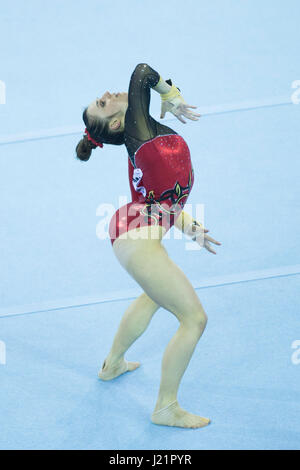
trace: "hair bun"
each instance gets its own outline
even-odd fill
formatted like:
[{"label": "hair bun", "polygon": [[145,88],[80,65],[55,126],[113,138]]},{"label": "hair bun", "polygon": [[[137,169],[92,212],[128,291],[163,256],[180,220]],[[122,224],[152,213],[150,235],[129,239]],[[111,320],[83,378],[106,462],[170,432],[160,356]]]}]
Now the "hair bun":
[{"label": "hair bun", "polygon": [[94,150],[97,146],[92,143],[92,142],[88,140],[87,136],[84,136],[79,142],[76,147],[76,150],[77,158],[83,161],[88,161],[91,155],[93,148]]}]

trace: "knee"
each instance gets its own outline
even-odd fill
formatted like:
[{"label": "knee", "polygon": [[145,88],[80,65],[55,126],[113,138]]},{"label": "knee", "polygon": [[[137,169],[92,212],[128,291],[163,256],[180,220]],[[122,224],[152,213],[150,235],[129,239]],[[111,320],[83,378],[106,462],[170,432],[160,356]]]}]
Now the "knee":
[{"label": "knee", "polygon": [[203,332],[207,324],[208,318],[203,308],[202,307],[197,309],[190,315],[188,320],[187,323],[194,331],[199,333],[201,335]]},{"label": "knee", "polygon": [[196,323],[198,327],[201,331],[202,333],[205,328],[207,324],[208,318],[206,312],[202,309],[201,309],[196,318]]}]

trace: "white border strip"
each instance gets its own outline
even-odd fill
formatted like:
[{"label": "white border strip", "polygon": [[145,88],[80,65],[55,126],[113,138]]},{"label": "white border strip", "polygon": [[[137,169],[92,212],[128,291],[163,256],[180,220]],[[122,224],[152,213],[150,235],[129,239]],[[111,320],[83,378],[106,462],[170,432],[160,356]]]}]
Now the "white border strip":
[{"label": "white border strip", "polygon": [[[202,117],[242,111],[247,111],[262,108],[272,107],[286,105],[291,105],[293,104],[290,97],[284,96],[272,98],[261,100],[241,102],[239,103],[232,103],[203,107],[199,106],[198,110]],[[19,143],[59,137],[66,136],[76,135],[84,133],[84,128],[82,124],[77,126],[64,126],[64,127],[48,129],[29,132],[19,134],[5,135],[0,136],[0,145]],[[162,120],[160,122],[166,122],[177,121],[177,118],[171,118]]]},{"label": "white border strip", "polygon": [[215,115],[234,112],[254,110],[255,109],[273,107],[293,104],[290,97],[284,96],[279,96],[281,97],[263,99],[263,100],[248,101],[236,103],[225,104],[206,107],[200,107],[199,113],[204,115]]},{"label": "white border strip", "polygon": [[17,134],[7,135],[0,136],[0,145],[19,143],[30,141],[33,141],[58,137],[76,135],[80,133],[84,134],[84,130],[83,126],[64,126],[66,127],[55,128],[35,131]]},{"label": "white border strip", "polygon": [[[0,309],[0,318],[46,312],[93,305],[100,304],[108,302],[121,301],[133,299],[140,295],[143,291],[139,288],[111,292],[99,297],[77,297],[70,299],[62,299],[55,301],[45,302],[34,304],[4,308]],[[207,279],[191,282],[195,289],[202,289],[246,282],[300,274],[300,265],[288,266],[240,273],[217,277],[212,277]]]}]

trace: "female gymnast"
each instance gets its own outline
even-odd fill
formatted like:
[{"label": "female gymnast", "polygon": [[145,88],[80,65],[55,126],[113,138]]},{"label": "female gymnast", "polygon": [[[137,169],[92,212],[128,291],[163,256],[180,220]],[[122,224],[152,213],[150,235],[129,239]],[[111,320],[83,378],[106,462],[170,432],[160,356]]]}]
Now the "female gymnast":
[{"label": "female gymnast", "polygon": [[166,81],[147,64],[138,64],[131,76],[128,93],[106,93],[100,98],[93,101],[84,111],[83,118],[86,128],[84,137],[76,146],[77,158],[87,161],[95,147],[103,147],[103,143],[117,145],[125,144],[128,152],[128,168],[132,202],[118,209],[110,221],[109,232],[114,252],[120,263],[142,288],[143,292],[126,310],[116,334],[110,351],[99,374],[101,380],[110,380],[125,372],[134,370],[141,364],[126,361],[123,356],[128,349],[146,329],[151,319],[160,306],[174,314],[180,323],[178,330],[169,343],[163,357],[160,387],[156,405],[150,420],[155,424],[188,428],[206,427],[210,420],[186,411],[179,406],[177,399],[179,385],[196,346],[206,326],[207,316],[193,287],[183,272],[170,258],[161,242],[166,232],[174,225],[215,255],[210,243],[221,244],[207,235],[208,230],[182,210],[193,185],[194,175],[188,147],[183,138],[170,128],[158,122],[149,115],[150,93],[151,88],[160,93],[162,101],[161,118],[169,111],[185,124],[183,117],[196,121],[201,116],[188,108],[197,108],[186,104],[180,93],[170,80]]}]

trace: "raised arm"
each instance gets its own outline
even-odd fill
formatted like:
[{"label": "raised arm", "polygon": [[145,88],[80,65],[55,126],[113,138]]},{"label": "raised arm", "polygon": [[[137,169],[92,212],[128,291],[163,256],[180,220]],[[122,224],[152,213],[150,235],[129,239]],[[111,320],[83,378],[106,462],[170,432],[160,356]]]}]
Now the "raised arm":
[{"label": "raised arm", "polygon": [[125,119],[125,129],[127,134],[141,141],[145,141],[152,137],[155,131],[151,117],[149,114],[150,98],[150,89],[154,87],[159,83],[160,77],[158,73],[148,65],[142,63],[137,65],[131,77],[129,86],[128,97],[128,107]]},{"label": "raised arm", "polygon": [[176,132],[170,128],[152,118],[149,113],[150,99],[150,89],[152,88],[159,93],[168,93],[172,87],[162,79],[158,73],[148,65],[142,63],[137,65],[131,77],[128,92],[128,108],[125,117],[125,143],[130,157],[132,157],[141,144],[159,135],[176,134]]}]

